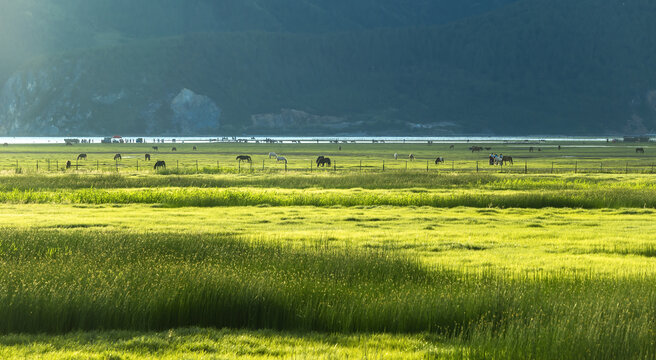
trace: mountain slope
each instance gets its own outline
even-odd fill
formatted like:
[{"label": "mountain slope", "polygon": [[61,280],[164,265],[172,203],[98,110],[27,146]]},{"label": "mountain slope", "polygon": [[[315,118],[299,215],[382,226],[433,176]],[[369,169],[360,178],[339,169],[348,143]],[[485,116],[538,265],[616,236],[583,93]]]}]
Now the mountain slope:
[{"label": "mountain slope", "polygon": [[[0,96],[0,129],[9,134],[32,134],[39,131],[51,134],[99,134],[116,132],[138,134],[190,133],[335,134],[339,133],[418,134],[481,133],[494,134],[596,134],[614,132],[645,132],[656,128],[656,71],[650,67],[656,59],[656,26],[650,15],[656,12],[656,4],[646,0],[595,2],[591,0],[524,0],[482,14],[441,25],[422,27],[396,27],[358,31],[302,34],[267,32],[212,33],[130,41],[124,45],[88,50],[78,50],[32,62],[9,80]],[[291,22],[273,15],[270,24]],[[330,11],[326,1],[318,12]],[[261,7],[268,16],[275,13],[269,8]],[[273,6],[287,3],[280,0],[268,3]],[[243,4],[259,4],[254,0]]]}]

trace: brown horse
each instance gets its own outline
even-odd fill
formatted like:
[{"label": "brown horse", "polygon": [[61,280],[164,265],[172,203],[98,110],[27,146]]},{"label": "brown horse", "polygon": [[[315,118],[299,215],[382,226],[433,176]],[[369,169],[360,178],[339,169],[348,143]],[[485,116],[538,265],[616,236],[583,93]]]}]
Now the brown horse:
[{"label": "brown horse", "polygon": [[159,170],[161,168],[166,168],[166,164],[165,161],[160,161],[162,160],[155,162],[154,168],[155,170]]},{"label": "brown horse", "polygon": [[156,151],[160,150],[159,149],[158,146],[152,146],[152,149]]},{"label": "brown horse", "polygon": [[237,160],[240,162],[244,161],[250,163],[252,163],[252,158],[250,156],[246,155],[240,155],[236,157],[236,161]]},{"label": "brown horse", "polygon": [[502,159],[502,165],[507,165],[505,164],[509,162],[512,165],[514,165],[513,160],[514,159],[510,156],[503,156]]},{"label": "brown horse", "polygon": [[635,152],[638,153],[644,154],[645,152],[644,148],[637,148],[636,147]]},{"label": "brown horse", "polygon": [[121,154],[116,154],[114,157],[114,161],[118,161],[123,159],[122,158]]},{"label": "brown horse", "polygon": [[317,159],[317,167],[321,166],[322,167],[328,166],[329,168],[331,165],[331,159],[327,157],[321,156]]},{"label": "brown horse", "polygon": [[145,161],[150,161],[151,159],[151,155],[149,154],[145,154]]},{"label": "brown horse", "polygon": [[72,165],[71,162],[72,161],[67,161],[66,164],[66,169],[70,169]]},{"label": "brown horse", "polygon": [[77,160],[87,160],[87,154],[82,153],[84,154],[79,154],[77,158]]},{"label": "brown horse", "polygon": [[193,151],[197,151],[197,149],[198,151],[197,146],[193,146]]},{"label": "brown horse", "polygon": [[175,152],[177,151],[177,148],[176,147],[172,147],[172,150],[170,151]]}]

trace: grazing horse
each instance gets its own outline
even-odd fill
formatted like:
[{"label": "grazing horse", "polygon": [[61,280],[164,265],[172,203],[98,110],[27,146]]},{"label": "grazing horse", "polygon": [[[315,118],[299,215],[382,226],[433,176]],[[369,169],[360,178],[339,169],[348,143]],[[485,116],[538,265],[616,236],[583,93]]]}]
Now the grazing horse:
[{"label": "grazing horse", "polygon": [[178,151],[177,150],[177,148],[176,147],[172,147],[171,151],[174,152]]},{"label": "grazing horse", "polygon": [[561,148],[561,145],[558,145],[558,149],[560,152]]},{"label": "grazing horse", "polygon": [[493,149],[490,147],[485,147],[486,152],[487,151],[491,151]]},{"label": "grazing horse", "polygon": [[394,159],[397,160],[398,160],[398,153],[395,153],[394,155]]},{"label": "grazing horse", "polygon": [[165,161],[159,160],[161,161],[157,161],[154,166],[154,170],[160,170],[158,169],[162,168],[166,169],[166,165]]},{"label": "grazing horse", "polygon": [[117,161],[122,160],[122,158],[121,154],[117,154],[114,156],[114,160]]},{"label": "grazing horse", "polygon": [[414,161],[415,159],[415,158],[414,154],[409,154],[408,158],[409,158],[410,161]]},{"label": "grazing horse", "polygon": [[236,161],[237,160],[240,162],[245,161],[251,163],[252,163],[252,158],[250,156],[246,155],[240,155],[236,157]]},{"label": "grazing horse", "polygon": [[276,158],[279,156],[274,152],[270,152],[268,156],[269,156],[269,159]]},{"label": "grazing horse", "polygon": [[455,146],[454,145],[450,145],[449,149],[452,150],[456,149],[455,148]]},{"label": "grazing horse", "polygon": [[529,147],[529,152],[534,152],[534,148],[533,147]]},{"label": "grazing horse", "polygon": [[287,160],[286,158],[281,156],[277,156],[276,158],[277,162],[279,162],[284,161],[285,163],[286,164],[287,164]]},{"label": "grazing horse", "polygon": [[156,151],[160,150],[159,149],[158,146],[152,146],[152,149]]},{"label": "grazing horse", "polygon": [[196,151],[198,150],[197,147],[198,146],[193,146],[193,149],[191,150]]},{"label": "grazing horse", "polygon": [[150,161],[151,159],[151,155],[149,154],[145,154],[145,161]]},{"label": "grazing horse", "polygon": [[435,164],[438,165],[441,163],[444,163],[445,161],[443,157],[437,157],[435,161]]},{"label": "grazing horse", "polygon": [[510,156],[503,156],[501,159],[501,163],[502,165],[506,165],[506,163],[511,163],[509,164],[514,165],[513,160],[514,159]]},{"label": "grazing horse", "polygon": [[72,161],[67,161],[66,164],[66,169],[70,169],[72,165],[71,162]]},{"label": "grazing horse", "polygon": [[644,154],[645,152],[644,148],[636,148],[635,151],[636,153],[640,153]]},{"label": "grazing horse", "polygon": [[320,167],[325,167],[326,165],[329,167],[331,166],[331,162],[330,158],[322,156],[320,156],[317,160],[317,167],[322,166]]},{"label": "grazing horse", "polygon": [[468,149],[472,151],[472,153],[477,152],[479,152],[483,150],[483,148],[479,146],[473,146]]},{"label": "grazing horse", "polygon": [[82,153],[84,154],[79,154],[77,158],[77,160],[82,160],[80,159],[87,160],[87,154],[86,154]]}]

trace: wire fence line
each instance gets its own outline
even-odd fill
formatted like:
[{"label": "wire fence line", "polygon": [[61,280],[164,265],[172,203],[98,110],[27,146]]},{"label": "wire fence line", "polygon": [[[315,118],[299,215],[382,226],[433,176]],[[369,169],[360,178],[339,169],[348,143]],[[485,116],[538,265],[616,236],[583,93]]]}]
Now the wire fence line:
[{"label": "wire fence line", "polygon": [[393,160],[350,160],[346,161],[334,160],[328,165],[318,166],[314,160],[289,162],[261,161],[263,162],[210,161],[206,159],[194,160],[168,160],[166,166],[155,169],[155,161],[147,161],[136,159],[129,159],[118,161],[71,161],[70,163],[60,160],[44,159],[46,160],[14,160],[0,164],[0,170],[22,173],[41,173],[128,172],[172,174],[177,173],[258,173],[303,172],[307,173],[320,172],[392,172],[467,173],[554,174],[564,173],[599,174],[656,174],[656,163],[646,163],[642,161],[620,161],[616,160],[604,161],[554,161],[550,162],[540,161],[517,161],[513,164],[502,165],[491,165],[486,161],[474,161],[470,160],[452,161],[436,164],[430,160],[423,161]]}]

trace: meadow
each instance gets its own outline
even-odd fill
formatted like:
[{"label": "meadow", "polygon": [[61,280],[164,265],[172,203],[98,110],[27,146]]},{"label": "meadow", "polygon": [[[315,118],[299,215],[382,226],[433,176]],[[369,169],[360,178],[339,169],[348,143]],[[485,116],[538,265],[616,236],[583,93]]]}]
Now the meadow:
[{"label": "meadow", "polygon": [[[311,171],[307,170],[162,172],[132,169],[5,171],[0,178],[0,358],[109,359],[187,358],[192,359],[348,358],[473,359],[637,359],[655,358],[656,274],[655,174],[613,172],[510,172],[497,167],[480,172],[433,169]],[[4,147],[6,163],[59,156],[63,160],[80,150],[56,145]],[[383,161],[397,144],[356,144],[351,156],[338,154],[338,164],[359,165],[360,155]],[[259,144],[210,144],[204,161],[228,159],[231,153],[252,153]],[[649,162],[651,155],[632,155],[626,145],[601,150],[603,163]],[[290,159],[327,151],[337,145],[300,145],[298,154],[292,151],[283,145]],[[589,160],[589,147],[563,147],[559,153],[582,162]],[[454,161],[475,162],[479,156],[463,149],[454,151]],[[400,144],[419,156],[429,157],[428,145]],[[200,156],[191,152],[171,155],[173,159]],[[104,146],[91,145],[83,150],[90,155]],[[534,164],[552,161],[532,153]],[[112,154],[118,145],[108,145],[102,154]]]}]

